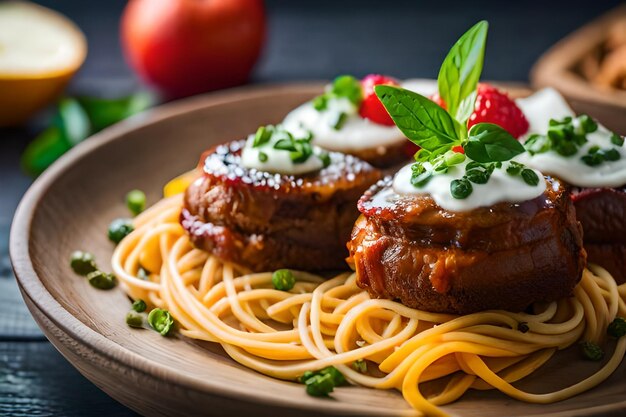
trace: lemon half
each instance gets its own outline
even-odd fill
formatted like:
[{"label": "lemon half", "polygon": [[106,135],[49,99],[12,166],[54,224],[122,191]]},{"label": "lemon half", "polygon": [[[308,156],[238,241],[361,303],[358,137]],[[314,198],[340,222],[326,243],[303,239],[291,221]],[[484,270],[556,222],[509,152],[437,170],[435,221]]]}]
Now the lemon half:
[{"label": "lemon half", "polygon": [[47,8],[25,1],[9,1],[0,3],[0,126],[8,126],[23,123],[35,112],[51,102],[60,94],[67,83],[84,62],[87,51],[87,43],[84,35],[76,25],[64,16]]}]

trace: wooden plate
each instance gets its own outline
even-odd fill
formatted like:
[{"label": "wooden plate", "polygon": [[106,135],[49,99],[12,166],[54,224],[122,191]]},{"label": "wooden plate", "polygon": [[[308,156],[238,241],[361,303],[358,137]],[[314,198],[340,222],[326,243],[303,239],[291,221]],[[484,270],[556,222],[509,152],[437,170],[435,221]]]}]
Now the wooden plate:
[{"label": "wooden plate", "polygon": [[[331,400],[308,397],[301,385],[272,379],[240,366],[226,356],[219,345],[194,342],[181,337],[163,338],[155,332],[128,329],[123,318],[131,305],[121,290],[100,291],[90,287],[86,280],[75,275],[68,266],[69,254],[78,248],[95,253],[100,266],[107,270],[113,247],[106,238],[106,228],[112,218],[128,215],[122,198],[129,189],[138,188],[146,191],[150,202],[157,201],[167,180],[195,165],[201,152],[215,143],[242,137],[262,123],[278,122],[290,109],[321,91],[319,83],[249,88],[195,98],[162,107],[109,129],[72,150],[41,176],[27,192],[17,211],[11,232],[10,253],[25,301],[37,322],[53,344],[80,372],[115,399],[145,415],[235,415],[276,416],[363,415],[373,416],[414,414],[398,392],[349,387],[337,389]],[[624,365],[600,387],[570,400],[550,405],[531,405],[516,401],[495,392],[472,392],[444,409],[454,416],[556,416],[621,415],[626,409],[626,369]],[[519,386],[537,392],[551,390],[569,384],[597,368],[597,364],[578,360],[566,353],[540,370]]]}]

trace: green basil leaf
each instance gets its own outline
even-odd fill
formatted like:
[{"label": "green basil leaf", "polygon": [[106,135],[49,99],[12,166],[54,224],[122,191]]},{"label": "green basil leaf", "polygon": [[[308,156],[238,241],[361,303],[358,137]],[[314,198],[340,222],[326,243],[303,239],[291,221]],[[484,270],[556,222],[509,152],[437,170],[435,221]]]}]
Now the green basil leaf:
[{"label": "green basil leaf", "polygon": [[488,26],[487,21],[481,21],[468,30],[451,48],[442,65],[438,77],[438,87],[440,96],[446,104],[449,113],[453,115],[460,123],[464,123],[470,116],[474,108],[475,94],[477,86],[483,67],[484,55]]},{"label": "green basil leaf", "polygon": [[21,157],[21,167],[26,173],[32,176],[37,176],[41,173],[57,159],[71,148],[71,144],[66,139],[61,129],[56,126],[52,126],[40,133],[26,148]]},{"label": "green basil leaf", "polygon": [[54,124],[60,127],[69,143],[73,146],[81,142],[91,134],[91,124],[88,116],[86,112],[79,102],[73,98],[62,98],[59,103],[58,111],[55,117]]},{"label": "green basil leaf", "polygon": [[105,99],[90,97],[79,97],[78,100],[85,110],[91,122],[94,133],[144,110],[150,107],[154,102],[154,97],[150,94],[146,92],[140,92],[128,96],[117,99]]},{"label": "green basil leaf", "polygon": [[524,147],[504,129],[497,125],[488,123],[479,123],[471,127],[469,134],[469,139],[464,148],[467,157],[475,161],[482,163],[506,161],[525,151]]},{"label": "green basil leaf", "polygon": [[440,151],[445,147],[441,153],[445,152],[451,144],[460,143],[457,127],[458,123],[442,108],[427,98],[411,91],[389,85],[376,85],[375,92],[397,126],[413,143],[430,152]]}]

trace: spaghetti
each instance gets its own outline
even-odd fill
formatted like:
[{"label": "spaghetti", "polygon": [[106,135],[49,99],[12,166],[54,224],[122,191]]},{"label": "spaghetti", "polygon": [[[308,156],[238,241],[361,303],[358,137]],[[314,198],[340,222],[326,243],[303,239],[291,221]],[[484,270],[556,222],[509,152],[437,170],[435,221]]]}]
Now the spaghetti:
[{"label": "spaghetti", "polygon": [[[572,397],[601,383],[619,366],[626,351],[626,338],[619,339],[610,358],[595,374],[567,388],[547,394],[533,394],[516,389],[512,384],[531,374],[557,352],[581,340],[603,343],[607,326],[617,315],[626,316],[626,284],[619,286],[604,269],[592,265],[586,270],[572,297],[548,304],[534,306],[534,314],[490,311],[461,316],[431,313],[410,308],[391,300],[373,299],[358,287],[354,273],[344,273],[330,279],[297,271],[297,283],[289,292],[273,289],[270,273],[252,273],[242,267],[221,261],[208,253],[193,247],[178,221],[182,203],[181,194],[161,201],[135,219],[135,230],[118,245],[112,260],[114,270],[130,297],[149,301],[154,307],[167,308],[179,323],[182,334],[190,338],[219,343],[234,360],[247,367],[276,378],[294,380],[307,371],[335,365],[352,383],[380,389],[398,389],[413,408],[427,415],[446,415],[438,406],[455,401],[470,389],[483,390],[496,389],[518,400],[536,403],[550,403]],[[426,398],[420,390],[420,383],[448,377],[446,386],[434,396]],[[350,366],[361,358],[369,362],[369,372],[362,373]],[[138,278],[141,266],[150,272],[146,280]],[[522,322],[527,333],[517,330]]]}]

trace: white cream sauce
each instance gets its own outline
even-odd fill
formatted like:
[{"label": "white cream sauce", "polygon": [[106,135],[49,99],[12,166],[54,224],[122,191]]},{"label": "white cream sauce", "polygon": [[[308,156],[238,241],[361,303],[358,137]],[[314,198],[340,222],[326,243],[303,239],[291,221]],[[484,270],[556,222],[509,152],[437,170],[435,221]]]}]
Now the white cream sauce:
[{"label": "white cream sauce", "polygon": [[461,212],[489,206],[502,202],[516,203],[533,199],[541,195],[546,190],[546,183],[541,172],[534,170],[540,180],[536,186],[529,185],[519,176],[512,176],[507,173],[508,162],[504,162],[501,169],[495,169],[486,184],[478,184],[472,183],[473,191],[466,199],[455,199],[450,192],[450,184],[452,180],[461,178],[464,174],[468,160],[465,162],[451,167],[447,173],[434,175],[424,187],[416,187],[411,184],[412,169],[410,164],[404,167],[396,174],[393,183],[393,190],[399,194],[410,195],[429,194],[437,204],[445,210]]},{"label": "white cream sauce", "polygon": [[[532,155],[525,153],[518,156],[515,160],[526,165],[557,177],[573,185],[581,187],[617,187],[626,184],[626,146],[619,147],[611,143],[611,132],[599,124],[598,130],[587,135],[588,142],[580,148],[575,155],[565,157],[552,150],[543,153]],[[517,104],[523,112],[528,120],[530,125],[529,133],[547,134],[550,119],[562,119],[567,116],[575,117],[574,113],[560,94],[555,89],[547,88],[536,93],[528,98],[515,100]],[[616,161],[608,161],[596,166],[586,165],[581,159],[593,145],[605,149],[614,148],[619,151],[621,158]]]},{"label": "white cream sauce", "polygon": [[[290,175],[298,175],[317,171],[323,168],[323,161],[317,156],[324,152],[321,148],[313,145],[313,154],[305,161],[301,163],[294,163],[291,159],[289,151],[274,149],[275,140],[258,147],[253,147],[253,144],[255,135],[249,135],[241,155],[241,162],[244,167],[250,169],[256,169],[260,171]],[[259,157],[262,152],[268,157],[263,162]]]},{"label": "white cream sauce", "polygon": [[[281,124],[290,132],[297,133],[307,130],[313,132],[313,143],[325,149],[349,153],[366,149],[396,145],[407,140],[400,130],[395,126],[382,125],[361,117],[358,113],[358,109],[348,99],[329,99],[327,110],[319,111],[314,108],[311,101],[303,104],[289,113]],[[427,96],[433,93],[438,89],[434,80],[412,79],[401,83],[402,87]],[[332,126],[338,112],[346,113],[347,118],[341,129],[336,129]]]}]

